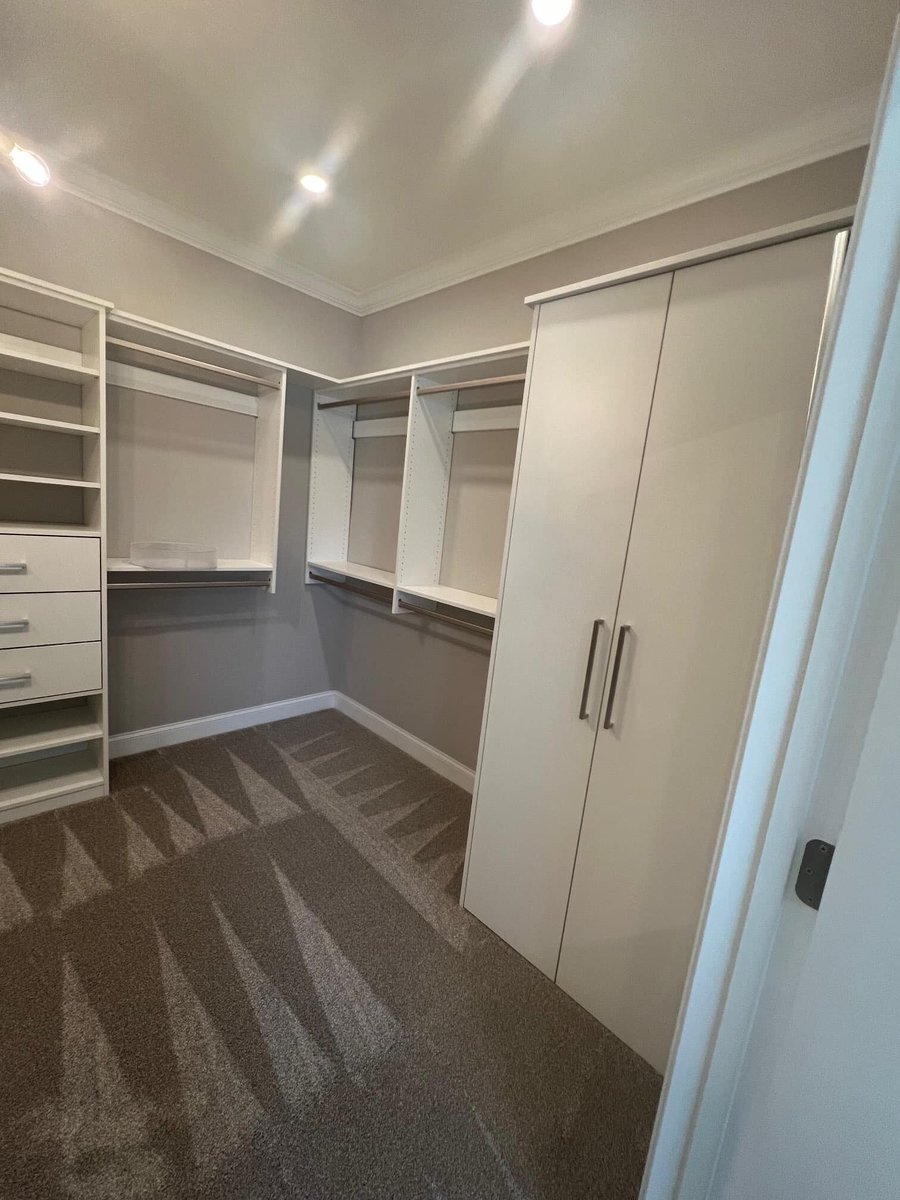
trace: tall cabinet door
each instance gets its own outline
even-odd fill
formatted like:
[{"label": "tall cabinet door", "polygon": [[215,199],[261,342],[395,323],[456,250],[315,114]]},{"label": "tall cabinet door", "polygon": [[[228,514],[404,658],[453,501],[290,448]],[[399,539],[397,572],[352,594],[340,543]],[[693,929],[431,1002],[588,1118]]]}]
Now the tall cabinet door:
[{"label": "tall cabinet door", "polygon": [[498,623],[495,635],[464,898],[464,906],[551,977],[555,974],[608,654],[671,285],[671,274],[554,302],[540,310],[526,401]]},{"label": "tall cabinet door", "polygon": [[810,394],[827,295],[835,236],[827,233],[676,272],[620,601],[612,662],[603,711],[613,726],[598,733],[557,979],[562,987],[661,1072],[665,1067],[722,813],[804,441]]}]

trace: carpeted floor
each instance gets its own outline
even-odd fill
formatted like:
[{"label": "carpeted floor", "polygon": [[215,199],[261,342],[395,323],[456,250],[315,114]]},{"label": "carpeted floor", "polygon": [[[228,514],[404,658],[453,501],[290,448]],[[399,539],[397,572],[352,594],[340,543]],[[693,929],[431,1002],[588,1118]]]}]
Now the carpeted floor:
[{"label": "carpeted floor", "polygon": [[334,1198],[608,1198],[636,1197],[661,1081],[655,1073],[534,969],[456,905],[470,797],[340,715],[325,712],[123,760],[115,766],[113,796],[0,828],[0,1195],[5,1200],[184,1200],[330,1200]]}]

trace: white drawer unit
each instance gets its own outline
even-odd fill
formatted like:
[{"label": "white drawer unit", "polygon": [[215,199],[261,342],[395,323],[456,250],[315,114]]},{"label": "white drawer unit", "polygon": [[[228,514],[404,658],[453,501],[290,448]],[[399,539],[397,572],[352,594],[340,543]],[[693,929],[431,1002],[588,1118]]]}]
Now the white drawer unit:
[{"label": "white drawer unit", "polygon": [[98,641],[101,637],[101,600],[99,592],[58,592],[54,593],[36,593],[0,594],[0,649]]},{"label": "white drawer unit", "polygon": [[0,650],[0,706],[75,694],[99,691],[102,686],[102,643],[94,642]]},{"label": "white drawer unit", "polygon": [[100,538],[77,536],[50,536],[5,534],[0,536],[0,593],[79,591],[98,591],[100,587]]}]

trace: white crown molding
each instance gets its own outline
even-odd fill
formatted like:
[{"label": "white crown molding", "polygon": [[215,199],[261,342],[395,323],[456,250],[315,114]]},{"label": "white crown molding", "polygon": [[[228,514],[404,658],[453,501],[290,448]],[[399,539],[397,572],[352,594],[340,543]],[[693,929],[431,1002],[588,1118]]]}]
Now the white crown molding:
[{"label": "white crown molding", "polygon": [[[62,165],[54,175],[55,184],[64,192],[210,254],[355,315],[362,315],[362,298],[359,293],[277,257],[269,256],[258,247],[219,231],[206,222],[183,213],[163,202],[84,165],[70,162]],[[53,163],[53,155],[35,146],[36,151]]]},{"label": "white crown molding", "polygon": [[645,180],[641,184],[568,212],[558,213],[457,254],[447,256],[363,291],[356,291],[276,257],[254,245],[218,231],[211,226],[81,164],[63,164],[58,171],[58,187],[72,195],[357,316],[365,316],[661,214],[867,144],[877,102],[876,87],[827,106],[791,128],[742,145],[692,168]]},{"label": "white crown molding", "polygon": [[868,144],[878,100],[878,90],[874,89],[818,112],[815,117],[791,129],[742,145],[700,166],[647,181],[576,210],[556,214],[455,255],[447,256],[361,293],[361,314],[368,315],[568,246]]}]

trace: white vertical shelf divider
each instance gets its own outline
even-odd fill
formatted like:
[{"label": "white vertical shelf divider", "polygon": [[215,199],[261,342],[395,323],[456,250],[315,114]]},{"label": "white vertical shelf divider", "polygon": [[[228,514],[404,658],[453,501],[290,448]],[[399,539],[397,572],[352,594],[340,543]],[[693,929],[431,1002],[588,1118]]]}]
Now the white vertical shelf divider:
[{"label": "white vertical shelf divider", "polygon": [[329,409],[315,406],[313,416],[312,451],[307,549],[307,583],[315,583],[309,576],[310,567],[328,568],[324,564],[346,563],[348,554],[354,456],[353,427],[356,415],[356,405]]},{"label": "white vertical shelf divider", "polygon": [[397,582],[394,593],[393,611],[401,614],[400,597],[409,588],[418,585],[434,586],[439,584],[453,441],[452,425],[457,402],[457,391],[453,389],[425,396],[419,395],[419,388],[432,387],[432,380],[415,375],[412,382],[398,545]]}]

